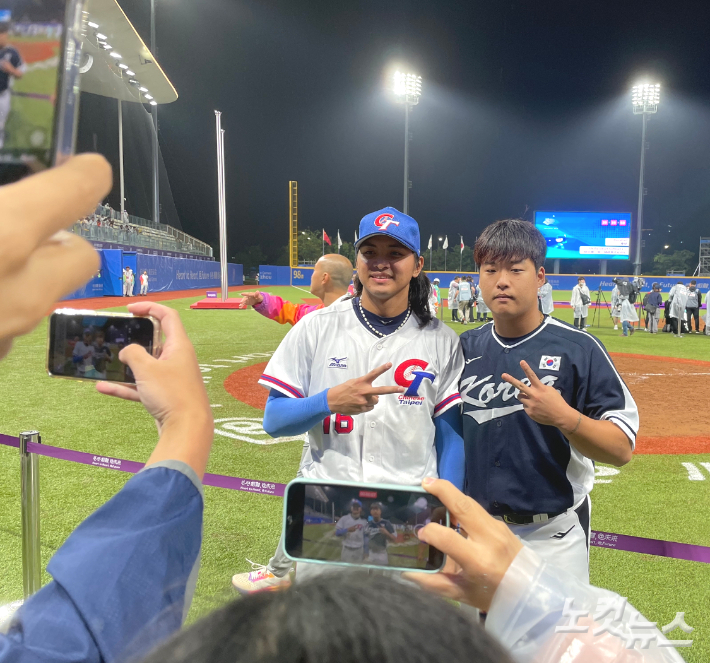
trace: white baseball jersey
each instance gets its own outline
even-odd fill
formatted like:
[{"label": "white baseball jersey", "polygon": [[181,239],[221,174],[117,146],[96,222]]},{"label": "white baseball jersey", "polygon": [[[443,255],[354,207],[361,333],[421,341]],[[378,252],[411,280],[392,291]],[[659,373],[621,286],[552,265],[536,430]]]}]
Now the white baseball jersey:
[{"label": "white baseball jersey", "polygon": [[309,397],[354,378],[360,377],[390,361],[393,367],[373,382],[373,386],[401,386],[406,388],[406,393],[381,396],[373,411],[353,416],[331,415],[308,432],[308,449],[302,458],[301,471],[306,478],[331,479],[416,485],[426,476],[437,476],[434,418],[461,402],[457,384],[464,365],[459,339],[455,332],[436,319],[420,330],[418,321],[413,314],[401,329],[385,337],[378,337],[364,325],[356,315],[352,300],[344,300],[304,317],[285,337],[269,362],[259,383],[293,398]]},{"label": "white baseball jersey", "polygon": [[361,517],[356,519],[350,514],[346,514],[337,521],[336,526],[336,532],[339,530],[347,530],[351,527],[358,527],[353,532],[348,532],[340,538],[343,542],[343,547],[350,548],[364,548],[365,532],[367,525],[367,520]]}]

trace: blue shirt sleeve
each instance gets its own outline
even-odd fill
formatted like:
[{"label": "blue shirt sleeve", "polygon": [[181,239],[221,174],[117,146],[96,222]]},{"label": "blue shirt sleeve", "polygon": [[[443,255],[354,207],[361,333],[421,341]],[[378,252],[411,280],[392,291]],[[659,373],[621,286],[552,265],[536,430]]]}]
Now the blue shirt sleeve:
[{"label": "blue shirt sleeve", "polygon": [[[128,481],[121,491],[78,526],[51,560],[47,568],[54,580],[30,598],[19,610],[7,635],[0,637],[0,663],[12,661],[39,661],[96,663],[142,657],[159,642],[177,631],[182,625],[196,577],[201,543],[203,500],[197,477],[183,462],[168,461],[142,471]],[[171,469],[171,464],[184,467],[187,471]]]},{"label": "blue shirt sleeve", "polygon": [[465,458],[462,417],[459,407],[453,407],[434,419],[435,431],[435,443],[437,458],[439,478],[448,480],[460,490],[464,491],[465,469]]},{"label": "blue shirt sleeve", "polygon": [[305,433],[331,414],[327,400],[328,389],[308,398],[291,398],[276,390],[272,389],[267,400],[263,422],[263,427],[266,433],[272,437],[278,437],[299,435]]}]

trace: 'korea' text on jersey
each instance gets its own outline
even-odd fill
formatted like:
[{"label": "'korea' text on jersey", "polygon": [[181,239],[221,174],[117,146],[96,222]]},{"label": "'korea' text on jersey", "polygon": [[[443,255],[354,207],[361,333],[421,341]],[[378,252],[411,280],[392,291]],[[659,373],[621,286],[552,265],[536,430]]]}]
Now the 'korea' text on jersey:
[{"label": "'korea' text on jersey", "polygon": [[529,515],[561,513],[577,504],[593,487],[594,463],[574,448],[558,428],[538,424],[526,413],[514,387],[501,379],[501,374],[507,373],[527,384],[527,379],[519,363],[524,359],[543,383],[557,389],[568,404],[590,418],[611,421],[625,433],[633,447],[638,429],[638,412],[635,402],[602,344],[593,336],[548,316],[538,329],[521,339],[502,339],[496,335],[493,322],[461,335],[465,366],[460,385],[466,455],[466,492],[494,515],[513,513]]}]

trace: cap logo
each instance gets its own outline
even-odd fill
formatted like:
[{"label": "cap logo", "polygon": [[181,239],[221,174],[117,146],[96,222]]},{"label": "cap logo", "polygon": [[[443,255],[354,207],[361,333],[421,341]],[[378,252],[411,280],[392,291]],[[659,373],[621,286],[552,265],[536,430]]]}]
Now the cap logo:
[{"label": "cap logo", "polygon": [[379,228],[383,231],[386,231],[389,225],[399,226],[400,222],[395,220],[392,214],[385,213],[378,216],[374,221],[374,225]]}]

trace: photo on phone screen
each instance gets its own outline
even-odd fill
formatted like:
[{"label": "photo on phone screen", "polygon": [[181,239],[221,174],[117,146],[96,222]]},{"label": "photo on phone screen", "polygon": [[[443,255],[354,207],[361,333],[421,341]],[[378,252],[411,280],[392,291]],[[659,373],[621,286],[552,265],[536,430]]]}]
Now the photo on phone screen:
[{"label": "photo on phone screen", "polygon": [[304,480],[297,480],[287,486],[284,541],[287,555],[294,559],[409,570],[436,571],[442,569],[445,559],[443,552],[417,539],[417,532],[430,522],[448,525],[448,512],[439,499],[423,491],[404,488],[332,483],[315,483]]},{"label": "photo on phone screen", "polygon": [[135,379],[129,367],[119,361],[118,355],[122,348],[133,343],[143,346],[149,354],[154,354],[154,347],[156,330],[153,320],[149,318],[81,314],[65,314],[55,312],[50,318],[49,332],[48,371],[51,376],[91,380],[103,380],[127,383],[135,383]]},{"label": "photo on phone screen", "polygon": [[[72,25],[65,26],[66,18],[77,4],[76,0],[0,0],[0,184],[11,182],[51,164],[60,134],[65,133],[59,123],[68,124],[69,133],[73,134],[75,101],[73,92],[68,98],[62,87],[65,59],[65,47],[68,42],[70,46],[66,53],[73,63],[77,43]],[[71,79],[76,73],[71,66],[65,69]],[[67,43],[67,29],[72,33]],[[64,111],[57,117],[57,109]]]}]

